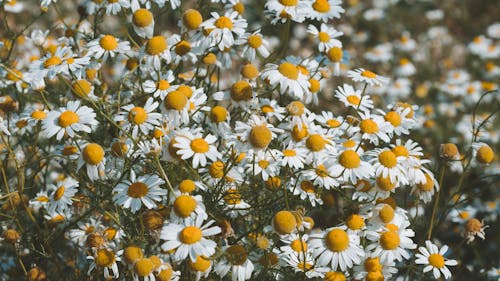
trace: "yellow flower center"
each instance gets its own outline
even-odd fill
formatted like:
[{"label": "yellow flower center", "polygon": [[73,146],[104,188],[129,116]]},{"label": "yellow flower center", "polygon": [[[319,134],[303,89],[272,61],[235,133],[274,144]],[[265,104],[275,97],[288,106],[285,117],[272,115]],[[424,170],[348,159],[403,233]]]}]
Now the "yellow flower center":
[{"label": "yellow flower center", "polygon": [[402,156],[407,157],[409,156],[409,152],[407,148],[406,147],[402,145],[399,145],[394,147],[390,150],[397,156]]},{"label": "yellow flower center", "polygon": [[390,177],[383,177],[381,174],[380,176],[376,178],[376,180],[378,187],[382,190],[387,191],[391,191],[395,188],[396,184],[397,183],[393,183],[390,179]]},{"label": "yellow flower center", "polygon": [[385,120],[389,122],[395,127],[399,126],[401,123],[401,117],[398,113],[394,111],[389,111],[384,117]]},{"label": "yellow flower center", "polygon": [[376,75],[374,72],[367,70],[365,70],[361,72],[361,76],[368,78],[373,79],[377,77],[377,73]]},{"label": "yellow flower center", "polygon": [[294,126],[292,129],[291,135],[294,141],[298,142],[300,141],[309,135],[308,132],[306,125],[303,123],[300,129],[298,125],[294,125]]},{"label": "yellow flower center", "polygon": [[340,229],[334,229],[330,231],[329,231],[325,238],[325,242],[328,249],[334,252],[341,252],[345,250],[349,247],[349,239],[348,235],[344,230]]},{"label": "yellow flower center", "polygon": [[398,234],[396,232],[392,231],[389,231],[382,233],[380,237],[380,244],[384,250],[393,250],[397,248],[400,244],[400,238]]},{"label": "yellow flower center", "polygon": [[110,267],[115,261],[115,255],[112,251],[105,249],[99,249],[97,252],[95,259],[95,263],[100,267]]},{"label": "yellow flower center", "polygon": [[188,259],[188,265],[193,271],[204,272],[211,266],[211,261],[208,259],[202,256],[197,256],[195,263],[190,260],[192,259]]},{"label": "yellow flower center", "polygon": [[314,193],[315,191],[314,185],[309,181],[302,181],[300,186],[303,191],[307,193]]},{"label": "yellow flower center", "polygon": [[468,219],[470,216],[469,212],[465,211],[460,211],[462,212],[459,212],[458,216],[463,219]]},{"label": "yellow flower center", "polygon": [[209,151],[209,144],[202,138],[197,138],[193,140],[192,140],[190,144],[191,149],[196,153],[205,153]]},{"label": "yellow flower center", "polygon": [[231,264],[236,265],[240,265],[244,264],[247,259],[248,255],[248,254],[246,250],[243,246],[239,245],[231,245],[226,251],[226,257]]},{"label": "yellow flower center", "polygon": [[202,16],[198,11],[193,9],[188,9],[190,10],[185,11],[182,19],[184,24],[188,29],[193,30],[197,29],[199,27],[203,20]]},{"label": "yellow flower center", "polygon": [[317,152],[323,150],[328,142],[329,141],[325,139],[319,134],[314,134],[310,136],[309,136],[307,140],[306,141],[306,147],[310,150],[314,152]]},{"label": "yellow flower center", "polygon": [[250,63],[248,63],[243,66],[241,70],[241,74],[244,78],[249,79],[254,79],[258,76],[259,72],[257,68],[257,67]]},{"label": "yellow flower center", "polygon": [[115,50],[118,46],[118,43],[115,37],[111,35],[104,35],[99,41],[100,46],[105,50],[107,51],[111,51]]},{"label": "yellow flower center", "polygon": [[168,89],[170,87],[170,83],[167,81],[165,80],[161,80],[157,82],[157,86],[158,90],[159,90],[163,91]]},{"label": "yellow flower center", "polygon": [[57,201],[61,199],[65,192],[65,187],[62,185],[55,191],[54,196],[54,200]]},{"label": "yellow flower center", "polygon": [[235,205],[240,203],[241,201],[241,195],[237,189],[229,189],[224,196],[224,199],[227,204],[231,205]]},{"label": "yellow flower center", "polygon": [[62,62],[61,58],[57,56],[52,56],[44,61],[44,67],[47,68],[51,67],[52,66],[60,65]]},{"label": "yellow flower center", "polygon": [[164,36],[158,35],[160,36],[155,36],[150,39],[147,41],[145,49],[148,54],[153,56],[161,53],[166,50],[168,45]]},{"label": "yellow flower center", "polygon": [[226,28],[230,30],[232,30],[233,26],[233,23],[231,19],[225,16],[221,16],[216,20],[214,24],[217,28],[222,29]]},{"label": "yellow flower center", "polygon": [[91,93],[92,89],[92,84],[88,81],[84,79],[79,79],[72,83],[71,89],[72,87],[72,92],[81,98],[86,97]]},{"label": "yellow flower center", "polygon": [[262,37],[258,35],[253,35],[249,36],[247,41],[249,46],[252,48],[256,49],[260,47],[262,44]]},{"label": "yellow flower center", "polygon": [[220,161],[215,161],[217,162],[213,162],[209,167],[208,171],[211,177],[216,178],[222,178],[224,174],[224,163]]},{"label": "yellow flower center", "polygon": [[239,80],[232,85],[230,93],[232,99],[238,102],[241,101],[247,101],[251,99],[253,91],[251,86],[247,81],[243,80]]},{"label": "yellow flower center", "polygon": [[473,218],[469,220],[468,220],[465,225],[465,230],[466,228],[467,232],[471,232],[476,233],[481,231],[483,227],[483,225],[478,219]]},{"label": "yellow flower center", "polygon": [[287,150],[283,150],[283,155],[286,157],[292,157],[297,155],[296,151],[292,149],[285,149]]},{"label": "yellow flower center", "polygon": [[178,55],[182,56],[186,54],[190,51],[191,51],[191,45],[188,41],[184,40],[183,40],[179,42],[175,45],[175,51]]},{"label": "yellow flower center", "polygon": [[272,106],[268,105],[263,105],[261,108],[262,113],[265,113],[266,114],[274,112],[274,108]]},{"label": "yellow flower center", "polygon": [[380,163],[384,166],[388,168],[392,168],[396,166],[397,164],[397,160],[396,156],[393,152],[389,150],[384,150],[386,151],[382,151],[378,156],[378,159]]},{"label": "yellow flower center", "polygon": [[227,111],[225,107],[221,106],[216,106],[212,108],[210,112],[210,116],[212,121],[218,123],[223,122],[227,120]]},{"label": "yellow flower center", "polygon": [[245,9],[244,4],[241,2],[239,2],[233,5],[233,10],[237,11],[241,16],[244,13]]},{"label": "yellow flower center", "polygon": [[136,263],[134,265],[134,270],[136,274],[140,277],[145,277],[147,276],[153,271],[154,267],[154,263],[148,258],[143,258],[136,261]]},{"label": "yellow flower center", "polygon": [[492,162],[494,158],[494,153],[490,146],[486,145],[482,145],[478,150],[476,156],[476,158],[480,163],[484,164],[488,164]]},{"label": "yellow flower center", "polygon": [[344,167],[348,169],[353,169],[359,167],[361,162],[359,155],[353,150],[346,150],[340,154],[338,159],[339,163],[340,164]]},{"label": "yellow flower center", "polygon": [[128,196],[132,197],[133,198],[141,198],[148,194],[148,186],[145,184],[141,182],[133,182],[129,187],[127,192]]},{"label": "yellow flower center", "polygon": [[417,186],[421,191],[426,192],[432,191],[434,187],[434,182],[431,176],[427,173],[425,175],[426,180],[425,183],[421,183],[417,184]]},{"label": "yellow flower center", "polygon": [[384,281],[385,279],[384,275],[383,275],[382,271],[369,271],[366,276],[365,279],[365,281]]},{"label": "yellow flower center", "polygon": [[297,221],[296,218],[292,212],[288,211],[280,211],[275,214],[273,221],[273,226],[277,233],[282,234],[289,234],[295,229],[297,225]]},{"label": "yellow flower center", "polygon": [[324,280],[327,281],[346,281],[346,279],[345,275],[341,272],[336,272],[330,271],[325,274]]},{"label": "yellow flower center", "polygon": [[442,268],[445,266],[445,262],[443,256],[439,254],[431,254],[428,258],[429,264],[433,266],[434,267],[438,268]]},{"label": "yellow flower center", "polygon": [[129,121],[130,122],[137,125],[144,123],[147,119],[147,113],[145,109],[141,107],[133,107],[129,112],[127,117]]},{"label": "yellow flower center", "polygon": [[315,169],[315,171],[316,175],[323,178],[328,177],[328,173],[327,169],[323,164],[319,164]]},{"label": "yellow flower center", "polygon": [[303,114],[305,109],[305,107],[303,103],[299,101],[291,101],[287,107],[288,112],[292,115],[295,116],[299,116]]},{"label": "yellow flower center", "polygon": [[333,47],[329,49],[327,53],[327,57],[328,57],[330,61],[335,62],[340,62],[343,56],[343,52],[341,48],[337,47]]},{"label": "yellow flower center", "polygon": [[127,247],[126,247],[123,253],[124,260],[129,264],[132,264],[137,260],[143,257],[143,253],[141,248],[136,246],[129,246]]},{"label": "yellow flower center", "polygon": [[179,235],[179,239],[182,243],[187,244],[193,244],[201,240],[202,236],[202,231],[198,227],[192,226],[187,226],[181,231]]},{"label": "yellow flower center", "polygon": [[328,33],[326,32],[319,32],[318,35],[320,42],[326,43],[327,42],[330,40],[330,37]]},{"label": "yellow flower center", "polygon": [[314,10],[321,13],[325,13],[329,11],[330,9],[330,5],[328,1],[329,0],[316,0],[313,4],[312,6]]},{"label": "yellow flower center", "polygon": [[290,245],[291,248],[296,252],[303,252],[307,251],[308,247],[306,242],[300,239],[295,239],[297,240],[292,241]]},{"label": "yellow flower center", "polygon": [[188,99],[191,98],[193,92],[192,88],[186,85],[181,85],[177,88],[177,92],[178,91],[184,94]]},{"label": "yellow flower center", "polygon": [[153,15],[149,10],[142,8],[134,12],[132,20],[134,24],[135,25],[142,28],[149,26],[153,21]]},{"label": "yellow flower center", "polygon": [[262,160],[258,161],[259,168],[260,166],[263,169],[267,168],[269,165],[270,164],[269,161],[265,160]]},{"label": "yellow flower center", "polygon": [[358,106],[360,104],[361,98],[356,95],[350,95],[346,97],[347,100],[350,104]]},{"label": "yellow flower center", "polygon": [[62,154],[66,156],[72,155],[77,153],[78,151],[78,147],[70,145],[69,146],[65,146],[62,151]]},{"label": "yellow flower center", "polygon": [[326,124],[331,128],[336,128],[340,126],[341,124],[341,122],[336,119],[330,119],[326,121]]},{"label": "yellow flower center", "polygon": [[188,179],[181,181],[179,184],[179,190],[183,193],[190,193],[195,190],[196,186],[194,181]]},{"label": "yellow flower center", "polygon": [[279,0],[280,3],[284,6],[293,7],[291,6],[296,6],[298,4],[298,0]]},{"label": "yellow flower center", "polygon": [[278,68],[278,71],[284,76],[289,79],[293,80],[297,80],[299,75],[299,71],[297,67],[293,64],[289,62],[285,62],[281,64],[280,64]]},{"label": "yellow flower center", "polygon": [[176,90],[171,92],[165,97],[164,104],[167,109],[177,110],[180,111],[184,108],[185,108],[188,102],[188,99],[185,94],[181,92]]},{"label": "yellow flower center", "polygon": [[362,229],[365,225],[364,220],[364,218],[359,215],[355,214],[351,214],[346,220],[346,224],[350,230],[358,230]]},{"label": "yellow flower center", "polygon": [[266,148],[272,140],[272,135],[271,130],[264,124],[260,124],[262,125],[257,125],[255,126],[251,129],[248,137],[249,141],[253,147],[261,149]]},{"label": "yellow flower center", "polygon": [[113,156],[118,157],[123,157],[127,152],[128,151],[128,147],[126,143],[118,141],[114,142],[113,142],[111,146],[111,152]]},{"label": "yellow flower center", "polygon": [[456,145],[452,143],[441,144],[441,153],[444,157],[451,158],[455,156],[459,153]]},{"label": "yellow flower center", "polygon": [[31,113],[31,117],[37,120],[42,120],[46,118],[47,114],[43,111],[39,110],[36,110]]},{"label": "yellow flower center", "polygon": [[380,271],[382,270],[382,266],[380,262],[379,257],[372,257],[374,258],[367,257],[364,263],[364,267],[367,272]]},{"label": "yellow flower center", "polygon": [[180,196],[176,198],[173,205],[173,209],[176,215],[180,217],[185,218],[191,215],[191,213],[195,210],[197,206],[197,202],[196,201],[192,196],[188,195],[180,195]]},{"label": "yellow flower center", "polygon": [[360,122],[360,126],[361,132],[368,134],[373,134],[378,132],[379,130],[379,128],[376,122],[370,119],[365,119]]},{"label": "yellow flower center", "polygon": [[384,206],[380,209],[379,214],[379,216],[382,222],[385,223],[389,223],[394,217],[394,210],[390,205],[386,204],[384,204]]},{"label": "yellow flower center", "polygon": [[65,128],[79,121],[79,117],[75,112],[71,111],[64,111],[59,117],[58,122],[59,126]]}]

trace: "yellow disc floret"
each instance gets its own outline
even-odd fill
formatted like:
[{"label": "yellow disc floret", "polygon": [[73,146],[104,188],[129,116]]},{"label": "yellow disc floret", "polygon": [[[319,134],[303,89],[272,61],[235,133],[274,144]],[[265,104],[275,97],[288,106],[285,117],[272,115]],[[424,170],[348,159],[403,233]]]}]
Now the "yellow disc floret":
[{"label": "yellow disc floret", "polygon": [[96,165],[100,163],[103,159],[105,154],[103,149],[99,144],[95,143],[90,143],[83,149],[82,154],[83,160],[88,164],[92,165]]},{"label": "yellow disc floret", "polygon": [[341,252],[345,250],[349,247],[349,238],[347,232],[341,229],[331,229],[327,234],[325,238],[325,242],[328,249],[334,252]]}]

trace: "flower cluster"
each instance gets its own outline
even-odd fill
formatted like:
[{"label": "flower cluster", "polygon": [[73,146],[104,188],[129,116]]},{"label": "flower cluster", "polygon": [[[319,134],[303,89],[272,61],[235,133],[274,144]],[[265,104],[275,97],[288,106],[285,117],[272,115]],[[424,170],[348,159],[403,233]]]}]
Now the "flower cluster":
[{"label": "flower cluster", "polygon": [[[496,222],[498,191],[491,191],[485,208],[473,184],[493,186],[500,167],[494,160],[499,131],[492,122],[500,104],[493,79],[499,78],[500,24],[489,25],[487,32],[462,48],[474,62],[487,65],[478,74],[448,67],[439,81],[417,77],[426,55],[452,44],[447,31],[435,26],[420,38],[414,40],[407,31],[398,33],[398,39],[365,49],[367,39],[356,19],[377,23],[397,8],[394,1],[374,1],[374,5],[341,0],[273,0],[265,1],[216,0],[190,1],[168,0],[39,1],[40,9],[33,9],[33,3],[5,0],[0,2],[5,32],[0,31],[0,193],[2,234],[0,242],[0,279],[47,280],[70,274],[69,280],[108,279],[145,281],[230,279],[234,281],[303,279],[328,280],[381,280],[419,276],[449,279],[457,260],[445,258],[449,248],[455,259],[467,256],[461,245],[487,238],[485,220]],[[426,15],[430,23],[441,20],[442,10],[430,10]],[[26,25],[20,16],[37,10]],[[444,226],[463,227],[451,235]],[[478,179],[482,172],[493,181]]]}]

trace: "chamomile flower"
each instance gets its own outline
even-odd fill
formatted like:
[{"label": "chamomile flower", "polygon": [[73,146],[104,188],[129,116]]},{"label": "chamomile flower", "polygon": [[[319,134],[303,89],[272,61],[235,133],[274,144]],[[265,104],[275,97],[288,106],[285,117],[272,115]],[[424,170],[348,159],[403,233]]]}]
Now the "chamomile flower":
[{"label": "chamomile flower", "polygon": [[310,9],[306,16],[311,19],[326,22],[333,18],[340,18],[340,14],[346,11],[341,7],[341,0],[309,0]]},{"label": "chamomile flower", "polygon": [[87,275],[89,275],[94,269],[103,270],[103,274],[105,279],[115,278],[115,279],[119,278],[119,272],[118,267],[116,262],[121,260],[121,255],[122,251],[116,252],[110,249],[104,248],[96,250],[94,254],[90,256],[87,256],[87,259],[92,261],[88,270]]},{"label": "chamomile flower", "polygon": [[334,187],[339,185],[339,182],[332,176],[331,165],[333,164],[332,161],[327,160],[325,161],[316,161],[313,165],[313,169],[309,169],[303,172],[302,174],[305,179],[309,180],[318,185],[328,190]]},{"label": "chamomile flower", "polygon": [[[201,195],[191,195],[187,193],[176,192],[175,195],[171,200],[173,208],[170,214],[171,222],[181,222],[187,219],[194,219],[199,216],[203,218],[204,220],[208,218],[208,216],[206,213],[204,203]],[[186,183],[183,184],[186,185]]]},{"label": "chamomile flower", "polygon": [[352,131],[358,131],[361,135],[361,139],[368,139],[372,144],[377,145],[379,144],[379,139],[386,143],[390,141],[389,133],[392,126],[381,116],[376,114],[372,114],[367,111],[363,113],[358,111],[358,113],[361,119],[359,126],[352,128],[351,127]]},{"label": "chamomile flower", "polygon": [[83,148],[80,153],[78,161],[78,170],[85,164],[88,176],[92,181],[101,178],[99,177],[104,177],[104,171],[106,159],[104,149],[99,144],[95,143],[87,143]]},{"label": "chamomile flower", "polygon": [[318,191],[317,193],[317,189],[311,181],[305,180],[297,180],[295,184],[291,184],[289,185],[289,189],[294,195],[298,195],[302,201],[307,199],[313,207],[317,204],[322,205],[323,201],[320,197]]},{"label": "chamomile flower", "polygon": [[133,10],[132,21],[134,30],[138,36],[142,37],[143,38],[149,38],[153,37],[154,27],[155,22],[154,21],[154,17],[152,13],[148,9],[140,8],[134,11]]},{"label": "chamomile flower", "polygon": [[272,15],[275,19],[271,22],[274,24],[278,21],[282,22],[288,20],[292,20],[296,22],[300,22],[304,21],[305,15],[308,10],[309,10],[308,3],[304,1],[290,0],[272,0],[266,2],[265,7],[268,13]]},{"label": "chamomile flower", "polygon": [[371,257],[380,257],[380,261],[383,263],[389,263],[395,260],[400,261],[404,259],[409,259],[410,255],[407,249],[415,249],[417,246],[411,239],[415,234],[413,230],[405,228],[409,223],[399,227],[394,224],[387,224],[382,231],[378,232],[371,231],[367,233],[367,238],[373,241],[372,244],[368,245],[366,249],[371,251]]},{"label": "chamomile flower", "polygon": [[370,253],[366,253],[365,258],[361,265],[355,266],[354,269],[356,279],[361,280],[389,280],[393,274],[397,273],[397,269],[394,262],[384,263],[381,262],[379,257],[370,257]]},{"label": "chamomile flower", "polygon": [[347,76],[356,82],[362,82],[372,86],[380,86],[388,83],[389,79],[385,77],[378,75],[370,70],[366,70],[362,68],[359,68],[354,70],[350,70],[347,74]]},{"label": "chamomile flower", "polygon": [[162,103],[161,108],[164,113],[173,126],[177,126],[183,124],[187,124],[189,121],[189,113],[190,105],[189,98],[184,92],[177,90],[172,91],[167,93]]},{"label": "chamomile flower", "polygon": [[253,155],[255,156],[251,163],[248,163],[246,169],[247,173],[255,175],[260,175],[264,181],[267,181],[269,177],[276,176],[279,171],[279,167],[276,162],[271,153],[267,151],[260,151]]},{"label": "chamomile flower", "polygon": [[222,277],[226,276],[230,272],[232,281],[244,281],[250,279],[254,270],[254,266],[252,262],[248,257],[248,253],[246,249],[240,245],[236,244],[229,246],[225,247],[224,251],[224,255],[222,259],[217,264],[214,269],[217,274]]},{"label": "chamomile flower", "polygon": [[300,272],[304,273],[306,277],[310,279],[319,277],[323,277],[325,272],[329,271],[328,267],[324,267],[314,263],[314,260],[310,253],[305,254],[292,254],[284,255],[283,260],[289,266],[293,268],[294,272]]},{"label": "chamomile flower", "polygon": [[415,184],[410,192],[416,195],[425,203],[432,201],[432,196],[433,198],[435,191],[436,193],[439,189],[439,185],[432,173],[427,172],[424,174],[425,180],[426,181]]},{"label": "chamomile flower", "polygon": [[297,169],[301,169],[303,168],[306,161],[307,150],[305,148],[297,147],[292,146],[294,145],[289,145],[289,146],[277,154],[280,156],[281,160],[281,165],[291,167],[289,168]]},{"label": "chamomile flower", "polygon": [[209,36],[212,44],[218,47],[221,51],[234,45],[237,38],[243,35],[247,27],[247,23],[245,19],[238,17],[238,12],[227,13],[221,17],[217,12],[212,12],[211,15],[212,17],[208,20],[202,23],[201,26],[202,28],[211,30]]},{"label": "chamomile flower", "polygon": [[296,65],[290,62],[283,62],[279,65],[273,64],[267,64],[264,70],[261,75],[261,78],[267,80],[271,87],[279,87],[281,93],[287,93],[291,96],[300,99],[304,97],[305,93],[309,91],[309,83],[307,78],[299,69]]},{"label": "chamomile flower", "polygon": [[439,279],[442,274],[446,280],[452,276],[447,266],[454,266],[458,264],[457,260],[445,259],[444,256],[448,250],[448,246],[444,245],[440,250],[435,244],[428,240],[425,243],[425,247],[418,247],[419,253],[416,254],[416,259],[415,263],[418,264],[426,265],[423,270],[424,273],[428,272],[432,270],[435,279]]},{"label": "chamomile flower", "polygon": [[198,256],[202,256],[209,257],[215,253],[216,244],[217,243],[205,237],[216,235],[221,232],[221,228],[217,226],[210,226],[216,221],[209,221],[203,225],[204,218],[198,217],[195,219],[186,219],[183,224],[171,223],[165,224],[161,231],[160,238],[166,241],[160,246],[163,251],[176,250],[172,257],[179,262],[189,257],[192,262],[196,261]]},{"label": "chamomile flower", "polygon": [[114,195],[113,198],[114,203],[121,206],[126,209],[130,208],[133,213],[137,212],[143,204],[148,209],[152,209],[156,207],[155,201],[162,201],[167,194],[167,190],[158,187],[165,182],[156,175],[152,174],[136,177],[135,171],[131,170],[129,180],[125,180],[118,184],[113,190]]},{"label": "chamomile flower", "polygon": [[315,37],[319,41],[318,45],[318,49],[320,52],[324,52],[334,47],[342,48],[342,42],[335,38],[342,36],[343,32],[338,31],[334,28],[322,23],[319,30],[313,25],[309,25],[307,31]]},{"label": "chamomile flower", "polygon": [[177,155],[181,156],[181,159],[185,160],[193,157],[192,164],[193,168],[198,168],[198,166],[204,167],[207,163],[207,158],[213,161],[215,161],[221,157],[221,154],[217,150],[217,149],[214,145],[217,140],[217,138],[211,135],[208,135],[204,137],[200,134],[194,134],[188,133],[180,137],[176,138],[176,144],[174,144],[174,147],[178,148]]},{"label": "chamomile flower", "polygon": [[332,166],[331,170],[333,177],[341,177],[347,182],[349,181],[354,184],[360,179],[368,179],[374,174],[374,170],[372,166],[367,162],[362,159],[360,153],[354,150],[350,149],[346,149],[338,154],[336,163]]},{"label": "chamomile flower", "polygon": [[118,39],[115,36],[108,34],[103,35],[96,39],[91,41],[87,44],[88,51],[87,56],[98,58],[102,58],[105,62],[109,55],[112,59],[116,54],[124,54],[130,50],[130,46],[128,41],[122,41]]},{"label": "chamomile flower", "polygon": [[156,70],[160,70],[162,60],[168,63],[171,61],[171,55],[168,46],[167,39],[162,35],[157,35],[147,39],[145,45],[141,49],[141,55],[145,60],[145,65],[151,66]]},{"label": "chamomile flower", "polygon": [[154,112],[158,106],[158,102],[155,102],[150,96],[143,107],[137,106],[130,104],[122,107],[123,111],[118,114],[113,120],[120,122],[124,122],[123,129],[126,130],[132,130],[132,135],[135,139],[140,132],[147,135],[156,126],[160,126],[160,120],[162,117],[160,113]]},{"label": "chamomile flower", "polygon": [[242,51],[242,55],[250,61],[254,61],[257,54],[263,57],[263,58],[267,58],[270,54],[269,49],[269,44],[266,39],[264,39],[262,34],[261,34],[259,29],[253,33],[245,34],[240,37],[236,42],[237,45],[245,45]]},{"label": "chamomile flower", "polygon": [[69,101],[66,106],[49,112],[43,121],[43,128],[48,138],[49,138],[55,135],[57,140],[61,140],[66,133],[70,137],[74,137],[76,133],[81,131],[83,132],[90,133],[94,127],[98,124],[97,120],[95,119],[96,115],[92,109],[86,106],[80,106],[80,101]]},{"label": "chamomile flower", "polygon": [[109,15],[115,15],[119,13],[122,9],[126,9],[130,8],[130,0],[111,0],[113,1],[108,1],[108,3],[106,5],[106,14]]},{"label": "chamomile flower", "polygon": [[464,227],[464,231],[463,235],[466,239],[468,244],[472,243],[475,239],[475,235],[483,240],[485,239],[485,234],[484,230],[489,227],[488,225],[484,225],[484,221],[479,221],[479,220],[475,218],[471,218],[465,223]]},{"label": "chamomile flower", "polygon": [[313,252],[313,256],[317,259],[317,264],[321,266],[331,266],[332,270],[337,270],[338,267],[343,271],[360,263],[365,254],[359,243],[359,237],[353,234],[349,234],[344,227],[334,227],[326,229],[325,231],[317,233],[310,234],[309,244]]},{"label": "chamomile flower", "polygon": [[345,84],[337,88],[335,96],[348,107],[351,107],[357,110],[366,111],[370,110],[373,106],[373,102],[368,95],[364,96],[361,90],[355,90],[351,85]]},{"label": "chamomile flower", "polygon": [[76,180],[70,177],[68,177],[61,181],[56,183],[56,185],[51,185],[48,187],[51,192],[49,197],[48,208],[48,212],[59,211],[64,211],[71,206],[73,202],[73,198],[78,191],[77,188],[79,184]]},{"label": "chamomile flower", "polygon": [[252,149],[256,151],[266,149],[273,139],[276,138],[276,133],[282,132],[281,130],[268,123],[264,118],[254,115],[252,115],[246,123],[239,121],[236,122],[236,126],[235,130],[237,134],[240,138],[242,142],[245,142],[245,145]]},{"label": "chamomile flower", "polygon": [[375,171],[375,176],[382,177],[384,181],[388,179],[395,184],[397,183],[406,184],[408,183],[404,167],[401,162],[404,160],[404,157],[396,155],[392,150],[388,149],[382,149],[378,148],[373,150],[368,153],[369,155],[375,157],[368,161],[372,164]]}]

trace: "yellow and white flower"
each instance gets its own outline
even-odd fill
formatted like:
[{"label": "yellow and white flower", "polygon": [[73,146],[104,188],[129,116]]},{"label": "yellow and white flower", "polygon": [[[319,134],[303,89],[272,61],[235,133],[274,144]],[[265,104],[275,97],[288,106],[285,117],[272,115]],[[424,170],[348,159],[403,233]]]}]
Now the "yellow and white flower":
[{"label": "yellow and white flower", "polygon": [[418,247],[419,253],[416,254],[416,259],[415,263],[418,264],[426,265],[423,270],[424,273],[428,272],[432,270],[435,279],[439,279],[442,274],[446,280],[452,276],[450,271],[446,266],[455,266],[459,263],[455,260],[445,259],[444,256],[448,250],[448,246],[444,245],[440,250],[435,244],[428,240],[425,243],[426,247]]},{"label": "yellow and white flower", "polygon": [[95,119],[96,115],[92,109],[86,106],[80,106],[80,101],[69,101],[66,107],[62,107],[56,110],[50,111],[42,122],[43,122],[43,128],[48,138],[49,138],[55,135],[57,140],[61,140],[66,133],[70,137],[74,137],[76,133],[81,131],[83,132],[90,133],[94,127],[98,124],[97,120]]}]

